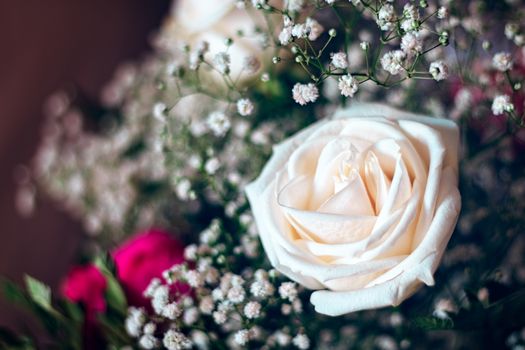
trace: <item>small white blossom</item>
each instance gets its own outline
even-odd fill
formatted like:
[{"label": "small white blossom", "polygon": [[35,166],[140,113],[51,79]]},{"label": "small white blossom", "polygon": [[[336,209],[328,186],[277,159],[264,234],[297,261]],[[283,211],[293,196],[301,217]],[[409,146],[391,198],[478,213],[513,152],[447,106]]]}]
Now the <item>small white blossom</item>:
[{"label": "small white blossom", "polygon": [[504,32],[506,37],[510,40],[512,40],[519,30],[519,26],[515,23],[508,23],[505,25],[505,29]]},{"label": "small white blossom", "polygon": [[198,288],[202,286],[204,284],[204,280],[202,276],[198,271],[194,270],[190,270],[186,272],[184,277],[189,285],[194,288]]},{"label": "small white blossom", "polygon": [[198,69],[205,53],[209,50],[209,43],[205,41],[200,41],[197,45],[195,49],[190,53],[189,58],[189,69],[194,70]]},{"label": "small white blossom", "polygon": [[423,48],[423,46],[419,33],[409,32],[402,37],[401,44],[401,48],[405,53],[409,54],[413,54],[422,52]]},{"label": "small white blossom", "polygon": [[267,2],[267,0],[251,0],[252,5],[255,7],[261,6],[266,4]]},{"label": "small white blossom", "polygon": [[167,304],[163,309],[161,313],[157,313],[171,320],[175,320],[182,314],[182,310],[179,304],[175,302],[174,302]]},{"label": "small white blossom", "polygon": [[242,116],[247,116],[252,114],[254,109],[254,105],[253,104],[249,99],[245,98],[237,100],[237,107],[238,113]]},{"label": "small white blossom", "polygon": [[251,55],[244,58],[243,65],[243,69],[246,73],[251,74],[255,74],[260,69],[261,65],[261,63],[259,59],[255,56]]},{"label": "small white blossom", "polygon": [[144,334],[154,334],[156,330],[156,324],[150,322],[146,324],[145,323],[143,330]]},{"label": "small white blossom", "polygon": [[304,5],[304,0],[286,0],[286,7],[287,7],[289,11],[296,12],[301,10]]},{"label": "small white blossom", "polygon": [[360,44],[361,49],[364,51],[368,50],[369,46],[370,48],[370,43],[366,41],[362,41]]},{"label": "small white blossom", "polygon": [[210,114],[207,119],[207,124],[215,136],[220,137],[224,136],[230,128],[231,124],[230,120],[226,114],[220,111],[215,111]]},{"label": "small white blossom", "polygon": [[288,304],[282,304],[281,307],[281,313],[286,316],[290,315],[293,309],[292,310],[292,305]]},{"label": "small white blossom", "polygon": [[205,164],[205,171],[209,174],[211,175],[215,174],[220,167],[220,163],[218,159],[214,157],[209,159],[208,159]]},{"label": "small white blossom", "polygon": [[241,329],[234,334],[234,342],[238,345],[242,346],[246,345],[249,342],[250,338],[250,334],[249,330],[245,329]]},{"label": "small white blossom", "polygon": [[155,338],[152,334],[146,334],[142,336],[139,341],[139,346],[144,349],[153,349],[159,346],[159,340]]},{"label": "small white blossom", "polygon": [[309,34],[309,27],[305,24],[295,24],[292,28],[292,35],[297,38],[306,38]]},{"label": "small white blossom", "polygon": [[161,285],[161,280],[158,278],[153,278],[150,282],[148,286],[146,288],[143,293],[144,297],[148,298],[152,298],[155,290]]},{"label": "small white blossom", "polygon": [[227,320],[227,315],[225,311],[223,310],[219,310],[221,311],[217,311],[213,312],[213,317],[216,324],[220,325],[224,324]]},{"label": "small white blossom", "polygon": [[381,30],[386,31],[391,29],[395,20],[395,14],[393,6],[389,4],[386,4],[381,7],[378,13],[376,21],[378,25]]},{"label": "small white blossom", "polygon": [[342,95],[346,97],[353,97],[356,92],[357,92],[359,84],[357,80],[349,74],[342,76],[338,79],[338,87]]},{"label": "small white blossom", "polygon": [[298,293],[295,282],[283,282],[280,286],[278,291],[282,299],[288,299],[289,301],[293,301],[297,296]]},{"label": "small white blossom", "polygon": [[202,298],[199,304],[199,308],[200,312],[207,315],[211,315],[215,307],[214,301],[212,297],[210,296],[206,296]]},{"label": "small white blossom", "polygon": [[429,72],[436,81],[440,81],[446,79],[448,76],[448,66],[442,61],[436,61],[431,63],[429,68]]},{"label": "small white blossom", "polygon": [[310,341],[308,337],[304,334],[298,334],[293,338],[292,343],[299,349],[304,350],[309,349],[310,345]]},{"label": "small white blossom", "polygon": [[249,301],[245,306],[243,312],[244,310],[244,315],[249,319],[254,319],[259,317],[260,315],[261,309],[261,305],[259,302],[253,301]]},{"label": "small white blossom", "polygon": [[164,285],[160,285],[154,290],[152,298],[151,304],[156,314],[162,315],[165,308],[168,305],[169,301],[169,290],[168,286]]},{"label": "small white blossom", "polygon": [[292,339],[290,335],[280,330],[278,331],[276,331],[273,335],[278,345],[282,347],[286,347],[291,344]]},{"label": "small white blossom", "polygon": [[382,68],[391,74],[396,75],[403,71],[403,67],[402,64],[406,57],[405,53],[400,50],[396,50],[385,53],[381,59]]},{"label": "small white blossom", "polygon": [[245,299],[245,292],[243,288],[241,287],[233,287],[228,291],[227,296],[227,300],[233,303],[233,304],[237,304],[242,303]]},{"label": "small white blossom", "polygon": [[133,337],[139,337],[141,333],[142,327],[146,320],[146,314],[142,308],[130,307],[128,310],[128,315],[125,321],[125,327],[128,334]]},{"label": "small white blossom", "polygon": [[292,90],[293,95],[293,99],[300,105],[304,105],[310,102],[315,102],[319,96],[319,92],[317,87],[313,83],[305,84],[296,83]]},{"label": "small white blossom", "polygon": [[187,179],[185,178],[178,182],[175,189],[178,198],[182,200],[187,200],[191,198],[191,182]]},{"label": "small white blossom", "polygon": [[346,53],[342,52],[337,52],[339,53],[332,53],[331,56],[331,63],[335,68],[342,69],[346,69],[348,66],[348,59]]},{"label": "small white blossom", "polygon": [[419,21],[419,12],[417,7],[412,4],[405,4],[405,5],[403,9],[403,15],[404,19],[401,21],[401,25],[402,29],[406,32],[409,32],[417,30],[419,26],[418,19]]},{"label": "small white blossom", "polygon": [[169,350],[174,350],[191,349],[192,343],[185,335],[177,331],[170,329],[164,335],[163,341],[163,345]]},{"label": "small white blossom", "polygon": [[274,287],[268,280],[264,279],[260,279],[253,282],[250,287],[250,291],[252,295],[258,298],[265,298],[272,295],[273,294],[275,289]]},{"label": "small white blossom", "polygon": [[153,116],[158,120],[162,122],[165,122],[167,108],[165,104],[161,102],[157,103],[153,106]]},{"label": "small white blossom", "polygon": [[230,70],[230,65],[231,59],[229,54],[225,52],[220,52],[215,55],[213,59],[213,63],[215,68],[222,74],[229,74]]},{"label": "small white blossom", "polygon": [[507,71],[511,69],[513,65],[512,57],[510,53],[506,52],[499,52],[493,56],[493,66],[498,70],[503,72]]},{"label": "small white blossom", "polygon": [[193,324],[198,321],[199,317],[199,312],[197,308],[195,307],[191,307],[187,309],[186,309],[183,314],[183,320],[184,324],[189,326]]},{"label": "small white blossom", "polygon": [[281,31],[278,37],[280,44],[284,46],[290,43],[291,42],[293,38],[292,33],[292,26],[285,26]]},{"label": "small white blossom", "polygon": [[494,98],[492,106],[492,111],[494,115],[501,115],[505,112],[511,112],[514,110],[514,106],[511,101],[510,96],[506,95],[499,95]]},{"label": "small white blossom", "polygon": [[306,18],[305,24],[307,27],[309,31],[308,38],[310,41],[315,41],[321,35],[324,30],[324,28],[319,22],[312,18],[308,17],[309,18]]},{"label": "small white blossom", "polygon": [[198,248],[196,244],[191,244],[187,246],[186,246],[184,250],[184,259],[188,261],[195,261],[197,258]]},{"label": "small white blossom", "polygon": [[442,6],[438,9],[437,14],[437,18],[440,19],[444,19],[448,17],[449,13],[448,8]]}]

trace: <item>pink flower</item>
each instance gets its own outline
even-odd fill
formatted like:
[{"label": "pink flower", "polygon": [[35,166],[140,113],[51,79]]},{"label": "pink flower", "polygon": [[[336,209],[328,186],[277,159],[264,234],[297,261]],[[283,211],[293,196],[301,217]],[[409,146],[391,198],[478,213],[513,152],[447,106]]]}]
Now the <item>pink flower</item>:
[{"label": "pink flower", "polygon": [[[137,235],[129,240],[119,247],[113,252],[113,256],[117,269],[117,277],[121,283],[127,296],[129,305],[142,306],[147,306],[148,302],[143,296],[143,292],[153,278],[162,276],[162,272],[177,264],[181,264],[184,260],[183,256],[184,248],[183,244],[164,231],[152,229],[152,230]],[[181,292],[187,292],[189,289],[187,285],[178,284],[175,286]]]},{"label": "pink flower", "polygon": [[97,313],[103,313],[106,308],[106,304],[104,296],[107,286],[106,280],[102,273],[92,264],[85,265],[80,265],[72,267],[68,273],[61,287],[62,293],[69,301],[80,303],[84,305],[86,312],[86,317],[89,319],[94,319]]}]

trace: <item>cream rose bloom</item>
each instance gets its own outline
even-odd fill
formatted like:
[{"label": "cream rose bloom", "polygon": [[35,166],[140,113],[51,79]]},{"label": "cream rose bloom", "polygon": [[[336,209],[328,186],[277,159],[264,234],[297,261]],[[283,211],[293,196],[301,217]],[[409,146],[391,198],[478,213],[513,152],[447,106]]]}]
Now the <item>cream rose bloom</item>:
[{"label": "cream rose bloom", "polygon": [[249,185],[246,190],[264,248],[272,265],[293,280],[308,288],[317,290],[311,296],[311,301],[319,313],[335,316],[355,311],[398,304],[415,292],[422,284],[433,285],[433,276],[454,228],[460,209],[460,195],[457,188],[458,158],[458,130],[455,124],[448,120],[420,116],[376,104],[358,104],[336,113],[333,118],[318,122],[275,147],[274,152],[258,179]]},{"label": "cream rose bloom", "polygon": [[[245,58],[254,57],[263,63],[271,59],[271,50],[264,50],[261,40],[261,35],[255,31],[256,27],[264,25],[264,20],[260,12],[247,5],[245,9],[240,9],[236,6],[237,0],[176,0],[173,5],[171,13],[164,26],[161,33],[161,41],[173,45],[183,42],[194,48],[204,41],[209,42],[209,52],[205,58],[211,63],[215,54],[226,51],[226,39],[230,38],[235,41],[227,50],[231,60],[230,74],[233,79],[243,81],[253,76],[256,72],[249,73],[245,68]],[[214,72],[212,76],[216,79],[222,79],[219,74]],[[239,30],[243,32],[243,36],[238,35]]]}]

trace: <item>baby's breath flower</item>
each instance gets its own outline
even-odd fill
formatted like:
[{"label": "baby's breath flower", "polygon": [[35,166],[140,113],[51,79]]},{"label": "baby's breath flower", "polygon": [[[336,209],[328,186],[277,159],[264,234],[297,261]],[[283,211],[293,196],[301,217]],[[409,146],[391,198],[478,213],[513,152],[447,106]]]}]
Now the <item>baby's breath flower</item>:
[{"label": "baby's breath flower", "polygon": [[214,299],[210,296],[205,296],[200,300],[199,304],[199,308],[200,312],[207,315],[211,315],[215,307]]},{"label": "baby's breath flower", "polygon": [[288,44],[292,41],[293,37],[292,32],[292,26],[285,26],[281,31],[278,37],[280,44],[284,46]]},{"label": "baby's breath flower", "polygon": [[197,308],[195,307],[191,307],[187,309],[186,309],[183,314],[183,321],[185,325],[191,325],[198,321],[199,317],[199,312]]},{"label": "baby's breath flower", "polygon": [[362,41],[360,44],[361,49],[364,51],[368,50],[369,46],[370,48],[370,43],[366,41]]},{"label": "baby's breath flower", "polygon": [[504,32],[506,37],[510,40],[512,40],[519,30],[519,26],[515,23],[510,22],[512,23],[507,23],[505,26]]},{"label": "baby's breath flower", "polygon": [[292,28],[292,35],[297,38],[305,38],[307,37],[309,33],[309,29],[307,25],[305,24],[295,24]]},{"label": "baby's breath flower", "polygon": [[283,282],[280,286],[278,292],[279,290],[279,294],[282,299],[286,299],[290,301],[293,301],[297,296],[298,293],[295,282]]},{"label": "baby's breath flower", "polygon": [[234,304],[238,304],[242,303],[245,299],[245,292],[243,288],[241,287],[233,287],[228,291],[227,296],[227,300],[233,303]]},{"label": "baby's breath flower", "polygon": [[213,312],[213,318],[215,323],[219,325],[220,325],[224,324],[227,320],[227,315],[225,311],[223,310],[219,310],[221,311],[217,311]]},{"label": "baby's breath flower", "polygon": [[499,52],[493,56],[493,66],[498,70],[503,72],[507,71],[511,69],[513,65],[513,62],[511,54],[507,52]]},{"label": "baby's breath flower", "polygon": [[396,75],[403,71],[403,68],[402,64],[406,57],[406,54],[400,50],[396,50],[385,53],[381,59],[382,68],[391,74]]},{"label": "baby's breath flower", "polygon": [[126,331],[130,336],[135,337],[139,337],[141,333],[142,327],[146,320],[146,316],[145,312],[142,308],[130,307],[128,310],[128,315],[125,321],[125,327]]},{"label": "baby's breath flower", "polygon": [[332,53],[331,56],[331,63],[335,68],[342,69],[346,69],[348,66],[348,61],[346,53],[342,52],[337,52],[339,53]]},{"label": "baby's breath flower", "polygon": [[182,333],[172,329],[169,329],[164,335],[163,341],[163,345],[169,350],[174,350],[191,349],[193,343]]},{"label": "baby's breath flower", "polygon": [[309,349],[310,345],[310,341],[307,335],[300,333],[293,338],[292,343],[299,349],[304,350]]},{"label": "baby's breath flower", "polygon": [[191,244],[187,246],[186,245],[184,252],[184,256],[185,260],[190,261],[194,261],[198,258],[197,257],[198,248],[196,244]]},{"label": "baby's breath flower", "polygon": [[510,96],[506,95],[498,95],[494,98],[492,106],[492,111],[494,115],[501,115],[505,112],[511,112],[514,110],[514,106],[511,101]]},{"label": "baby's breath flower", "polygon": [[238,345],[242,346],[246,345],[249,342],[250,338],[250,334],[249,330],[245,329],[241,329],[234,334],[234,342]]},{"label": "baby's breath flower", "polygon": [[258,298],[265,298],[272,295],[274,293],[275,289],[274,287],[268,280],[264,279],[260,279],[253,282],[250,287],[250,291],[252,295]]},{"label": "baby's breath flower", "polygon": [[198,271],[194,270],[190,270],[186,272],[184,277],[189,285],[194,288],[198,288],[202,286],[204,283],[203,277],[202,276]]},{"label": "baby's breath flower", "polygon": [[300,11],[304,5],[304,0],[286,0],[286,6],[289,11],[296,12]]},{"label": "baby's breath flower", "polygon": [[395,14],[393,6],[389,4],[384,4],[380,9],[378,13],[376,21],[380,29],[384,31],[387,31],[391,29],[395,20]]},{"label": "baby's breath flower", "polygon": [[292,90],[293,95],[293,99],[300,105],[305,105],[310,102],[315,102],[319,96],[319,92],[317,87],[313,83],[305,84],[296,83]]},{"label": "baby's breath flower", "polygon": [[449,16],[449,12],[447,7],[442,6],[438,9],[437,14],[437,18],[440,19],[445,19]]},{"label": "baby's breath flower", "polygon": [[259,317],[260,315],[261,309],[261,305],[259,302],[253,301],[249,301],[245,306],[243,312],[244,310],[244,315],[249,319],[254,319]]},{"label": "baby's breath flower", "polygon": [[254,105],[253,104],[249,99],[245,98],[237,100],[237,109],[239,114],[243,116],[247,116],[252,114],[254,109]]},{"label": "baby's breath flower", "polygon": [[157,119],[162,122],[166,122],[165,121],[167,110],[167,108],[165,104],[161,102],[157,102],[153,107],[153,116]]},{"label": "baby's breath flower", "polygon": [[231,124],[230,120],[226,114],[220,111],[215,111],[210,114],[207,119],[207,124],[215,136],[220,137],[224,136],[230,128]]},{"label": "baby's breath flower", "polygon": [[182,314],[182,310],[179,304],[175,302],[173,302],[168,304],[162,309],[160,313],[158,311],[157,313],[171,320],[175,320]]},{"label": "baby's breath flower", "polygon": [[308,40],[313,41],[317,40],[324,30],[324,28],[319,22],[312,18],[308,17],[307,16],[305,23],[307,27],[309,32],[308,36]]},{"label": "baby's breath flower", "polygon": [[281,330],[277,330],[273,335],[274,338],[278,345],[282,347],[286,347],[291,344],[292,339],[290,335],[286,333]]},{"label": "baby's breath flower", "polygon": [[229,74],[230,70],[230,61],[231,63],[230,55],[226,52],[220,52],[215,55],[213,59],[213,63],[215,68],[222,74],[227,75],[225,74]]},{"label": "baby's breath flower", "polygon": [[405,53],[409,54],[413,54],[422,52],[423,46],[421,39],[419,34],[414,32],[408,32],[402,37],[401,44],[401,48]]},{"label": "baby's breath flower", "polygon": [[151,303],[154,310],[156,314],[162,315],[165,308],[168,305],[169,301],[169,288],[165,285],[160,285],[154,290]]},{"label": "baby's breath flower", "polygon": [[151,334],[144,334],[139,340],[139,346],[144,349],[153,349],[159,346],[159,340],[156,338]]},{"label": "baby's breath flower", "polygon": [[191,183],[187,178],[180,180],[176,186],[175,190],[176,190],[177,197],[182,200],[187,200],[191,198]]},{"label": "baby's breath flower", "polygon": [[448,76],[448,66],[442,61],[436,61],[431,63],[429,68],[429,72],[436,81],[440,81],[446,79]]},{"label": "baby's breath flower", "polygon": [[353,97],[356,92],[357,92],[358,88],[359,85],[357,80],[349,74],[342,76],[338,79],[338,87],[342,95],[346,97]]},{"label": "baby's breath flower", "polygon": [[156,330],[156,324],[150,322],[146,324],[145,323],[143,330],[144,334],[154,334]]},{"label": "baby's breath flower", "polygon": [[246,57],[245,56],[243,63],[243,69],[246,73],[251,74],[255,74],[259,70],[261,66],[261,62],[260,61],[256,56],[251,55]]}]

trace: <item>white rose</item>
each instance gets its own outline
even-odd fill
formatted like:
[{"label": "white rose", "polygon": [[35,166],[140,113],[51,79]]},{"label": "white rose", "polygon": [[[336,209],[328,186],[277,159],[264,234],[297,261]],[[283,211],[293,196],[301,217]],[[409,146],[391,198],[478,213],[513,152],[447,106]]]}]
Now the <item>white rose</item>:
[{"label": "white rose", "polygon": [[[230,69],[230,74],[234,81],[239,78],[242,82],[257,72],[248,72],[245,68],[245,61],[247,57],[254,57],[263,63],[269,61],[272,51],[263,49],[260,34],[256,32],[256,27],[263,27],[264,21],[261,12],[247,6],[243,9],[239,9],[236,5],[237,0],[179,0],[174,2],[171,14],[161,32],[161,41],[172,45],[182,42],[188,44],[193,48],[203,41],[209,42],[209,52],[206,56],[207,62],[212,62],[215,55],[222,52],[227,51],[231,58]],[[225,43],[228,38],[233,39],[233,43],[228,49]],[[215,80],[223,80],[217,72],[212,75]],[[239,30],[243,32],[243,36],[238,35]]]},{"label": "white rose", "polygon": [[457,188],[458,157],[458,130],[455,124],[448,120],[420,116],[376,104],[358,104],[339,112],[331,119],[318,122],[275,147],[274,152],[258,179],[249,185],[246,190],[264,248],[273,267],[307,288],[318,290],[311,295],[311,301],[318,312],[335,316],[359,310],[398,304],[411,295],[423,284],[433,285],[433,276],[454,228],[460,209],[460,195]]}]

